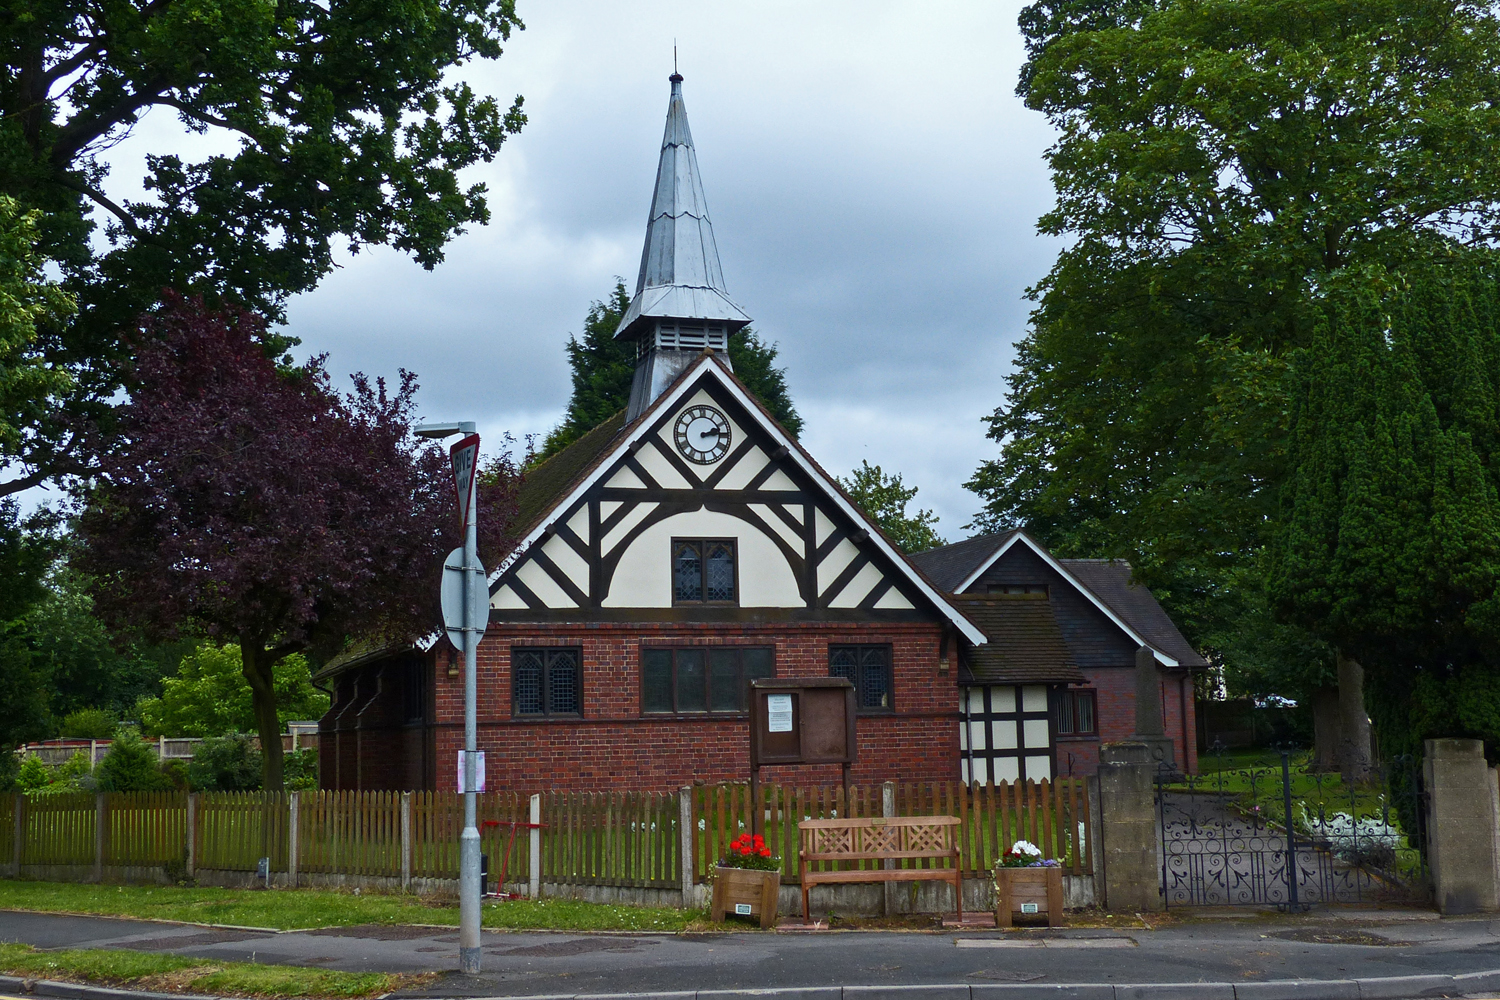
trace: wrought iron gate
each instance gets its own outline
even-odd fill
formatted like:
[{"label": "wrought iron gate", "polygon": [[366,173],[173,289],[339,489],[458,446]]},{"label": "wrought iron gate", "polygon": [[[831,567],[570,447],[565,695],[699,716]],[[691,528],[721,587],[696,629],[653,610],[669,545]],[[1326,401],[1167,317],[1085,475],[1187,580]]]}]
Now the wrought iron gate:
[{"label": "wrought iron gate", "polygon": [[1309,752],[1286,750],[1258,756],[1228,755],[1219,747],[1200,757],[1200,776],[1184,776],[1163,770],[1157,774],[1156,795],[1162,865],[1161,888],[1167,906],[1264,905],[1301,909],[1318,903],[1425,902],[1430,893],[1425,851],[1426,804],[1417,761],[1406,756],[1369,766],[1366,780],[1346,784],[1338,773],[1314,769]]}]

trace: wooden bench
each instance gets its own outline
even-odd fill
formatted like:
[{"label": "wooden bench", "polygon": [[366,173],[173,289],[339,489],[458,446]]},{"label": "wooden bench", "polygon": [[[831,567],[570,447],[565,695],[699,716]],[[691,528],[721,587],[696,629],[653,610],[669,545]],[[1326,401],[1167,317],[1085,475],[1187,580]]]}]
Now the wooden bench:
[{"label": "wooden bench", "polygon": [[[799,823],[800,842],[799,861],[804,920],[810,920],[809,889],[814,884],[841,883],[864,883],[927,880],[951,881],[954,886],[958,919],[962,920],[962,879],[959,849],[955,840],[962,820],[951,816],[923,816],[917,817],[809,820]],[[854,869],[815,871],[808,867],[813,862],[881,861],[909,859],[947,860],[952,867]]]}]

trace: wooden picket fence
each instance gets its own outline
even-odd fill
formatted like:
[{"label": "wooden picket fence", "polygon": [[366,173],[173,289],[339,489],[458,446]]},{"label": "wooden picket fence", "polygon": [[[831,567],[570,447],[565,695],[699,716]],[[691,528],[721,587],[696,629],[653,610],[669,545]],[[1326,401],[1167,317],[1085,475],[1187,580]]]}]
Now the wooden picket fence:
[{"label": "wooden picket fence", "polygon": [[542,881],[572,884],[603,884],[642,887],[674,887],[680,885],[680,804],[675,793],[632,792],[582,793],[555,792],[542,794],[541,812],[547,825],[540,836]]},{"label": "wooden picket fence", "polygon": [[[1091,875],[1093,835],[1086,780],[1065,778],[1052,780],[967,785],[957,782],[894,783],[890,816],[952,815],[962,819],[959,835],[962,868],[969,877],[982,876],[1016,840],[1026,840],[1041,848],[1043,858],[1060,860],[1065,875]],[[830,785],[799,787],[767,784],[760,786],[761,831],[772,852],[782,858],[782,881],[798,884],[798,822],[809,819],[880,817],[886,813],[881,785],[851,785],[846,803],[843,787]],[[694,788],[694,879],[701,881],[716,860],[727,855],[730,840],[751,830],[754,810],[748,784],[723,784]],[[929,866],[930,860],[903,861],[909,867]],[[873,867],[875,862],[842,864],[855,867]]]},{"label": "wooden picket fence", "polygon": [[[685,839],[681,826],[684,804],[678,792],[491,792],[479,796],[477,815],[491,883],[528,881],[535,851],[539,881],[560,884],[677,888],[685,865],[699,882],[734,837],[749,830],[758,808],[766,841],[783,860],[783,880],[797,883],[798,821],[842,817],[953,815],[962,819],[959,837],[963,869],[980,876],[1015,839],[1028,839],[1073,875],[1091,874],[1093,834],[1087,783],[1080,778],[967,786],[953,781],[852,786],[846,803],[843,787],[763,785],[754,804],[746,784],[697,785],[689,791],[692,825]],[[68,794],[0,797],[0,862],[34,866],[140,867],[255,872],[261,858],[269,858],[271,872],[388,877],[402,880],[456,878],[463,798],[454,792],[317,791],[296,793],[168,793]],[[529,830],[534,797],[542,828]]]},{"label": "wooden picket fence", "polygon": [[154,793],[114,793],[103,796],[107,819],[103,849],[103,864],[117,866],[159,866],[185,863],[188,800],[180,793],[158,792]]}]

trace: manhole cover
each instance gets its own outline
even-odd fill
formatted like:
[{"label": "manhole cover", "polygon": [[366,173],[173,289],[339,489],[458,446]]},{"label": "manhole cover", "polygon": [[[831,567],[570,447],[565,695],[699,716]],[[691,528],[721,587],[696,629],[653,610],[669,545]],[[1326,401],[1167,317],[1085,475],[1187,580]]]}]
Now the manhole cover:
[{"label": "manhole cover", "polygon": [[128,947],[135,950],[154,951],[174,951],[180,949],[257,939],[271,936],[268,934],[249,931],[223,930],[216,930],[201,933],[154,938],[129,942]]},{"label": "manhole cover", "polygon": [[1404,946],[1407,942],[1395,941],[1366,931],[1319,928],[1304,928],[1276,933],[1271,936],[1276,938],[1304,943],[1374,946]]},{"label": "manhole cover", "polygon": [[361,925],[357,926],[323,928],[304,932],[311,936],[324,936],[358,938],[385,941],[415,940],[450,935],[456,936],[457,929],[449,930],[440,928],[392,925]]}]

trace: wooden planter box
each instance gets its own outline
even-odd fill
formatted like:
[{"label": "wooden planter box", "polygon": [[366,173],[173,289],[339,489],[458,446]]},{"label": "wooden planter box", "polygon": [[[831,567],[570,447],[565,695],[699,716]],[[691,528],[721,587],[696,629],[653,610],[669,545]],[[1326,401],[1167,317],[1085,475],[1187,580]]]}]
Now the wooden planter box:
[{"label": "wooden planter box", "polygon": [[715,866],[711,908],[711,920],[721,922],[727,913],[758,918],[763,929],[774,927],[777,911],[781,872],[719,867]]},{"label": "wooden planter box", "polygon": [[996,927],[1012,927],[1016,916],[1045,917],[1049,926],[1060,926],[1063,922],[1063,901],[1062,870],[1056,867],[1006,868],[994,869],[997,890]]}]

